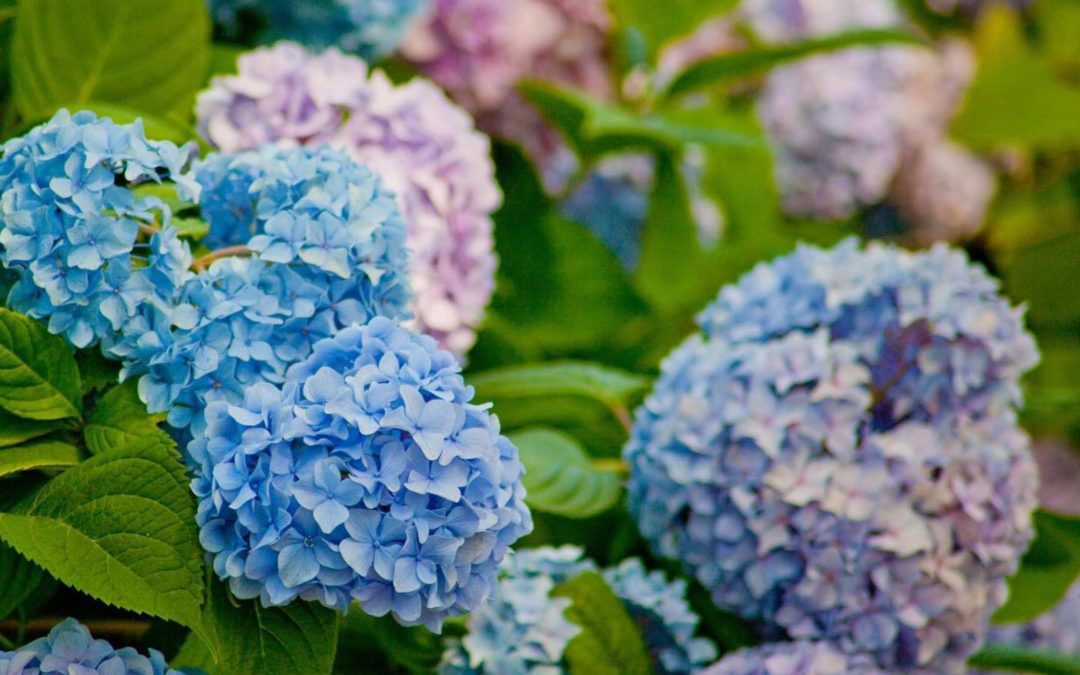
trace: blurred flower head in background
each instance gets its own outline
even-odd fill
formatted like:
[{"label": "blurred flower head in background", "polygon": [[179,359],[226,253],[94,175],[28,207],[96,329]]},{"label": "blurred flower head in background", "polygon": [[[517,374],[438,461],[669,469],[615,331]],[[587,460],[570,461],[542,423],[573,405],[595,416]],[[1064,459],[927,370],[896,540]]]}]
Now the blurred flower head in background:
[{"label": "blurred flower head in background", "polygon": [[87,628],[74,619],[68,618],[53,627],[47,635],[10,652],[0,651],[0,672],[7,674],[66,673],[75,675],[180,675],[180,671],[168,668],[165,658],[159,651],[151,649],[147,657],[128,647],[114,649],[106,640],[94,639]]},{"label": "blurred flower head in background", "polygon": [[1080,657],[1080,581],[1077,581],[1070,589],[1064,598],[1050,611],[1027,623],[1019,625],[996,626],[991,629],[987,637],[987,644],[994,645],[1023,647],[1039,651],[1051,652],[1067,656]]},{"label": "blurred flower head in background", "polygon": [[850,656],[823,642],[781,642],[753,648],[745,648],[729,654],[710,667],[702,671],[701,675],[884,675],[884,671],[879,670],[870,659],[858,656]]}]

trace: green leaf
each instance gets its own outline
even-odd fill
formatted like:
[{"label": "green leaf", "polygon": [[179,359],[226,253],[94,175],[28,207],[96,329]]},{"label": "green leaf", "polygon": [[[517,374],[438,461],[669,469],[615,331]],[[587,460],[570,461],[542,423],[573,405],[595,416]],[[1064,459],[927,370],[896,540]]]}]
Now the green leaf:
[{"label": "green leaf", "polygon": [[50,581],[48,577],[41,568],[30,562],[10,547],[0,542],[0,579],[5,580],[0,586],[0,620],[8,617],[28,599],[44,586],[49,585]]},{"label": "green leaf", "polygon": [[21,444],[26,441],[42,436],[62,427],[62,423],[55,421],[30,420],[19,418],[5,411],[0,408],[0,449]]},{"label": "green leaf", "polygon": [[522,398],[564,396],[579,396],[597,400],[612,408],[624,407],[650,386],[650,378],[621,370],[592,363],[569,361],[522,365],[484,372],[470,377],[469,382],[476,389],[476,400],[497,402],[510,398]]},{"label": "green leaf", "polygon": [[180,218],[174,217],[171,224],[178,230],[178,236],[198,241],[201,241],[210,231],[209,225],[199,218],[189,217]]},{"label": "green leaf", "polygon": [[1035,515],[1036,539],[1022,559],[1018,572],[1009,581],[1009,600],[993,615],[993,622],[999,624],[1024,622],[1036,618],[1060,602],[1080,574],[1080,518],[1069,517],[1040,510]]},{"label": "green leaf", "polygon": [[674,39],[691,33],[703,22],[732,8],[737,4],[737,0],[669,0],[665,2],[657,2],[653,0],[613,0],[612,9],[618,24],[638,31],[644,37],[649,53],[654,54],[663,46]]},{"label": "green leaf", "polygon": [[95,349],[77,350],[75,357],[82,382],[82,388],[84,396],[89,393],[98,392],[118,383],[119,379],[120,364],[104,357],[99,350]]},{"label": "green leaf", "polygon": [[[436,671],[445,647],[441,637],[420,626],[408,627],[400,625],[390,616],[375,618],[354,607],[341,621],[339,633],[339,645],[333,672],[348,675],[357,673],[361,663],[366,672],[376,673],[404,671],[410,673],[427,675]],[[448,633],[450,626],[449,622],[445,627]]]},{"label": "green leaf", "polygon": [[1028,651],[1019,648],[1003,646],[989,646],[972,656],[968,663],[972,667],[984,672],[1000,672],[1004,671],[1050,675],[1080,675],[1080,658],[1074,656]]},{"label": "green leaf", "polygon": [[130,380],[111,389],[102,396],[84,428],[84,438],[88,449],[94,454],[131,447],[138,444],[155,443],[168,448],[172,442],[169,436],[158,427],[163,416],[151,416],[138,395],[136,380]]},{"label": "green leaf", "polygon": [[190,115],[194,95],[204,82],[209,56],[209,20],[204,0],[93,0],[18,0],[12,68],[15,105],[26,119],[45,119],[62,105],[80,108],[93,102],[117,104],[162,115]]},{"label": "green leaf", "polygon": [[[238,601],[231,597],[225,585],[214,578],[208,585],[208,596],[203,624],[206,634],[216,644],[217,662],[207,671],[212,675],[262,675],[268,673],[287,675],[329,675],[332,670],[338,639],[338,613],[313,602],[294,602],[284,607],[265,608],[257,601]],[[197,657],[198,649],[188,646],[180,656]],[[201,664],[185,663],[178,657],[173,663],[178,666],[208,665],[204,657]]]},{"label": "green leaf", "polygon": [[1015,251],[1001,261],[1001,271],[1009,297],[1016,302],[1025,302],[1028,306],[1028,318],[1034,325],[1061,327],[1076,326],[1080,321],[1080,278],[1076,274],[1076,261],[1080,259],[1080,231],[1073,231]]},{"label": "green leaf", "polygon": [[80,453],[76,447],[66,443],[51,441],[42,441],[0,450],[0,477],[28,470],[47,469],[62,469],[77,465],[80,460]]},{"label": "green leaf", "polygon": [[521,461],[525,468],[523,480],[527,493],[526,502],[532,509],[569,518],[584,519],[605,512],[618,504],[622,493],[621,481],[615,473],[599,469],[591,463],[585,451],[574,439],[562,433],[547,429],[533,429],[509,435],[510,440],[518,447]]},{"label": "green leaf", "polygon": [[195,505],[178,452],[149,442],[143,447],[122,448],[90,459],[56,477],[15,505],[9,513],[0,513],[0,538],[64,583],[109,604],[198,628],[203,590],[202,551],[195,522]]},{"label": "green leaf", "polygon": [[[197,132],[179,115],[162,117],[140,110],[133,109],[119,104],[95,101],[65,102],[58,106],[74,110],[89,110],[101,117],[109,118],[117,124],[126,125],[141,120],[147,139],[159,141],[170,141],[179,145],[198,139]],[[38,120],[43,121],[52,114],[50,110],[50,114]]]},{"label": "green leaf", "polygon": [[52,335],[39,323],[9,310],[0,308],[0,407],[20,417],[38,420],[53,420],[69,418],[80,418],[81,392],[80,376],[71,350],[61,337]]},{"label": "green leaf", "polygon": [[637,626],[619,599],[607,585],[601,576],[594,572],[586,572],[557,586],[551,595],[571,599],[573,605],[565,611],[567,618],[582,627],[583,631],[566,645],[565,658],[571,675],[650,675],[654,669],[646,646]]},{"label": "green leaf", "polygon": [[697,62],[673,80],[665,96],[673,96],[725,82],[734,78],[746,77],[792,61],[816,54],[834,51],[855,46],[867,46],[906,43],[923,44],[922,40],[908,32],[894,29],[868,29],[846,32],[787,45],[769,46],[720,55]]}]

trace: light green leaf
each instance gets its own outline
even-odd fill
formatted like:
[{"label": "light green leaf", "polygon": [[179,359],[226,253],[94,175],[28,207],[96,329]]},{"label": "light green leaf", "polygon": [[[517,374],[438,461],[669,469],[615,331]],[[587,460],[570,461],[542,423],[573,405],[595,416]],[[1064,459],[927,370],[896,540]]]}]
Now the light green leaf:
[{"label": "light green leaf", "polygon": [[53,420],[69,418],[80,418],[81,392],[80,377],[71,350],[62,338],[50,334],[42,325],[20,314],[0,308],[0,406],[19,417],[38,420]]},{"label": "light green leaf", "polygon": [[63,422],[51,420],[31,420],[19,418],[0,408],[0,449],[21,444],[26,441],[42,436],[63,427]]},{"label": "light green leaf", "polygon": [[80,460],[80,453],[76,447],[66,443],[51,441],[42,441],[12,448],[0,449],[0,477],[19,472],[38,469],[59,469],[71,467],[78,464]]},{"label": "light green leaf", "polygon": [[653,671],[653,665],[640,631],[620,600],[611,590],[600,575],[594,572],[586,572],[556,587],[552,596],[570,598],[573,604],[566,611],[567,618],[582,627],[582,632],[567,645],[564,657],[572,675],[650,675]]},{"label": "light green leaf", "polygon": [[172,442],[170,437],[157,426],[163,416],[151,416],[138,396],[136,380],[131,380],[114,387],[103,395],[88,420],[84,432],[86,444],[91,453],[98,454],[113,450],[125,448],[136,444],[152,442],[168,448]]},{"label": "light green leaf", "polygon": [[209,56],[209,20],[204,0],[92,0],[18,0],[12,67],[14,102],[24,117],[33,120],[46,118],[62,105],[81,108],[93,102],[123,105],[134,110],[154,111],[157,115],[190,115],[194,95],[204,82]]},{"label": "light green leaf", "polygon": [[490,371],[471,376],[469,382],[476,390],[476,399],[482,401],[498,401],[509,398],[565,396],[580,396],[594,399],[611,406],[626,405],[636,396],[649,387],[650,379],[644,376],[593,363],[570,361],[548,362],[511,367]]},{"label": "light green leaf", "polygon": [[[284,607],[265,608],[257,601],[238,601],[229,596],[227,588],[216,578],[208,584],[208,595],[203,624],[208,638],[216,643],[218,657],[215,664],[208,668],[208,660],[195,646],[188,646],[174,662],[175,667],[201,666],[212,675],[262,675],[268,673],[284,675],[329,675],[332,669],[338,641],[339,614],[314,602],[294,602]],[[185,663],[182,656],[203,663]]]},{"label": "light green leaf", "polygon": [[1035,515],[1036,539],[1022,559],[1019,571],[1009,580],[1009,599],[993,616],[994,623],[1000,624],[1025,622],[1037,617],[1057,605],[1080,574],[1080,518],[1063,516],[1044,511],[1037,511]]},{"label": "light green leaf", "polygon": [[903,43],[912,44],[923,44],[922,40],[908,32],[892,29],[866,29],[847,32],[788,45],[769,46],[724,54],[697,62],[672,81],[666,96],[673,96],[721,83],[736,78],[749,76],[789,62],[820,53],[825,53],[855,46],[867,46]]},{"label": "light green leaf", "polygon": [[596,468],[590,461],[586,453],[574,439],[562,433],[547,429],[531,429],[508,436],[518,448],[521,461],[525,468],[523,480],[527,493],[526,502],[532,509],[574,519],[588,518],[604,512],[618,505],[622,492],[621,481],[615,473]]},{"label": "light green leaf", "polygon": [[618,24],[639,31],[644,38],[649,52],[654,55],[661,47],[675,39],[691,33],[703,22],[732,8],[737,4],[737,0],[668,0],[664,3],[653,0],[613,0],[612,10],[618,20]]},{"label": "light green leaf", "polygon": [[9,513],[0,513],[0,538],[62,582],[104,602],[126,609],[162,618],[195,628],[200,626],[200,609],[203,593],[203,552],[198,542],[194,501],[178,452],[150,442],[144,447],[128,447],[94,457],[54,478],[15,505]]},{"label": "light green leaf", "polygon": [[[86,102],[63,102],[57,108],[63,107],[72,110],[89,110],[101,117],[107,117],[117,124],[126,125],[141,119],[147,139],[159,141],[170,141],[178,145],[197,140],[198,136],[194,129],[184,121],[187,118],[176,115],[177,119],[167,116],[161,117],[151,113],[108,102],[90,101]],[[44,117],[39,121],[44,121]]]},{"label": "light green leaf", "polygon": [[983,672],[1011,672],[1048,675],[1080,675],[1080,659],[1075,656],[1029,651],[1020,648],[1004,646],[988,646],[969,659],[969,665]]}]

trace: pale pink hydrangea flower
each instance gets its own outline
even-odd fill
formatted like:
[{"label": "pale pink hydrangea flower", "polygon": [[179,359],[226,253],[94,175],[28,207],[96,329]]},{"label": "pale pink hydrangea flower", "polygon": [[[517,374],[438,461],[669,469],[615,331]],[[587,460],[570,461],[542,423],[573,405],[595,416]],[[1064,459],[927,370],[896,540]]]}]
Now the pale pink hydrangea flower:
[{"label": "pale pink hydrangea flower", "polygon": [[280,145],[331,144],[379,173],[396,195],[407,222],[417,328],[437,338],[443,347],[461,356],[475,343],[475,333],[494,288],[495,259],[491,215],[501,202],[487,138],[476,131],[471,117],[431,83],[420,78],[395,86],[382,72],[370,72],[364,61],[332,49],[315,55],[292,43],[282,43],[241,56],[236,75],[215,78],[210,88],[199,96],[197,107],[200,134],[209,142],[223,151],[234,152],[273,142]]}]

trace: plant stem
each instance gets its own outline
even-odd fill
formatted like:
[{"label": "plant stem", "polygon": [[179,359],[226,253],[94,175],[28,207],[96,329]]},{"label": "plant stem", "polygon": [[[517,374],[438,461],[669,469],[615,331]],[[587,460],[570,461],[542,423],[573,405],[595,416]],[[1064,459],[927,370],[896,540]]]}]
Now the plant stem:
[{"label": "plant stem", "polygon": [[223,248],[212,252],[196,260],[192,264],[192,268],[198,271],[204,271],[210,264],[219,259],[234,256],[240,256],[249,255],[253,252],[245,246],[240,245]]},{"label": "plant stem", "polygon": [[619,458],[597,458],[592,460],[593,466],[598,469],[604,471],[612,472],[624,477],[630,475],[630,467],[626,462]]}]

